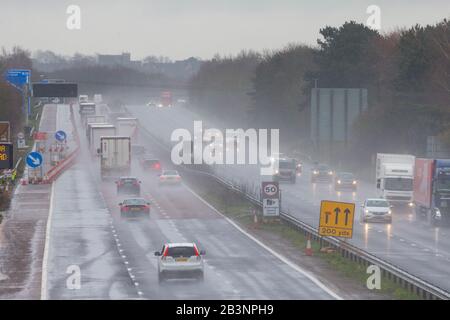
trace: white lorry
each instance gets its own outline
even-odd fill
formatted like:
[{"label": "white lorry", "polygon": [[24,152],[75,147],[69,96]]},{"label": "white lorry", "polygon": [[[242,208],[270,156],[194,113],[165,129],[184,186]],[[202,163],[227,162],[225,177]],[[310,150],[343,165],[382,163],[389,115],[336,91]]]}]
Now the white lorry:
[{"label": "white lorry", "polygon": [[387,200],[391,203],[405,204],[412,205],[413,201],[413,186],[414,172],[415,156],[411,155],[378,153],[376,161],[376,183],[378,196]]},{"label": "white lorry", "polygon": [[100,159],[101,177],[102,179],[115,178],[122,176],[129,176],[131,164],[131,141],[130,137],[120,136],[102,136],[100,139],[101,150],[100,148]]},{"label": "white lorry", "polygon": [[88,95],[79,95],[79,99],[78,100],[79,104],[83,103],[87,103],[89,100]]},{"label": "white lorry", "polygon": [[106,116],[104,115],[87,115],[85,119],[85,126],[87,127],[89,124],[94,123],[107,123]]},{"label": "white lorry", "polygon": [[123,136],[128,136],[135,140],[137,139],[138,129],[138,120],[137,118],[127,117],[117,117],[116,120],[117,134]]},{"label": "white lorry", "polygon": [[89,136],[89,147],[92,155],[98,155],[100,151],[100,141],[101,137],[106,136],[115,136],[116,134],[116,129],[114,125],[110,124],[92,124],[88,127],[90,127]]},{"label": "white lorry", "polygon": [[94,95],[93,99],[96,104],[99,104],[103,102],[102,95],[100,94],[94,94]]}]

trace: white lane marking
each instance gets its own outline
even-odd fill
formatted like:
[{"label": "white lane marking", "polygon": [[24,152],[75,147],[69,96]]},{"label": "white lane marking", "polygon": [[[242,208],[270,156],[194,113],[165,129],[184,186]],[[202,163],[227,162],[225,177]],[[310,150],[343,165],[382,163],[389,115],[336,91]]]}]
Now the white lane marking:
[{"label": "white lane marking", "polygon": [[401,238],[399,240],[402,242],[406,241],[405,240]]},{"label": "white lane marking", "polygon": [[233,221],[229,218],[224,215],[200,196],[194,191],[189,187],[185,185],[186,189],[192,193],[196,197],[211,209],[222,217],[233,226],[238,230],[270,253],[281,261],[286,264],[292,268],[296,271],[302,274],[323,290],[333,297],[338,300],[343,300],[343,298],[326,286],[318,279],[313,275],[303,269],[269,247],[244,230]]},{"label": "white lane marking", "polygon": [[47,219],[45,239],[44,253],[42,265],[41,288],[41,300],[48,300],[47,293],[48,295],[47,289],[47,285],[48,269],[47,271],[48,263],[49,250],[50,238],[50,234],[53,212],[54,190],[54,183],[52,183],[50,200],[49,213]]}]

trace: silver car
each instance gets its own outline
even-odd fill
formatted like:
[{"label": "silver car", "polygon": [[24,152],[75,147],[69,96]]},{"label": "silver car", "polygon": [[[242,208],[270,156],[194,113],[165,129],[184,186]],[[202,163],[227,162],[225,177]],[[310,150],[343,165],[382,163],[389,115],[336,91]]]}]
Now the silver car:
[{"label": "silver car", "polygon": [[366,199],[364,203],[361,206],[361,213],[360,218],[361,222],[385,222],[392,223],[392,213],[391,209],[392,207],[387,200],[383,199],[377,199]]},{"label": "silver car", "polygon": [[197,247],[194,243],[170,243],[164,245],[161,251],[157,251],[153,254],[158,258],[158,279],[160,283],[169,278],[179,278],[194,277],[197,279],[202,281],[204,277],[204,267],[203,256],[205,255],[205,251],[199,251]]}]

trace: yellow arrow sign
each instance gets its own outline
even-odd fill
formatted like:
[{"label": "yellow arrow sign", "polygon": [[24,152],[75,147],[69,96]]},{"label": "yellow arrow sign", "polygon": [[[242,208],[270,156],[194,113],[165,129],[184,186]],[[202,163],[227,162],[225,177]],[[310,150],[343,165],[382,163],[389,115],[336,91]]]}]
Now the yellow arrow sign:
[{"label": "yellow arrow sign", "polygon": [[340,237],[347,238],[352,238],[353,230],[354,213],[355,209],[355,203],[350,203],[340,202],[323,200],[321,203],[320,215],[319,228],[319,235],[326,236]]}]

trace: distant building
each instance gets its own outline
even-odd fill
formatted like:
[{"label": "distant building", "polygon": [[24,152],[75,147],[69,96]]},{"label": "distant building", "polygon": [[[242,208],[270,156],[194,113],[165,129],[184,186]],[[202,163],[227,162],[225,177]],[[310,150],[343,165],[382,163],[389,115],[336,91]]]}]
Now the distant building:
[{"label": "distant building", "polygon": [[131,60],[131,54],[129,53],[123,53],[119,55],[102,54],[98,54],[97,58],[97,62],[99,65],[112,67],[115,66],[123,66],[137,69],[141,67],[141,61],[135,61]]}]

